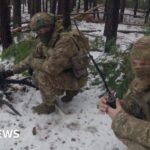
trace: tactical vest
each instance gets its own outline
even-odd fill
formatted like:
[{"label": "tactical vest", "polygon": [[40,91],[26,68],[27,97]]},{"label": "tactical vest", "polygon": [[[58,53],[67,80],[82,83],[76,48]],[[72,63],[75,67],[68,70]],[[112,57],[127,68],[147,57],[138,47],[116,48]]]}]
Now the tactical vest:
[{"label": "tactical vest", "polygon": [[71,38],[75,44],[78,50],[78,51],[77,55],[72,58],[73,70],[73,74],[74,72],[75,77],[79,78],[83,76],[87,76],[88,72],[87,73],[87,68],[89,64],[88,52],[90,48],[89,47],[89,43],[87,38],[86,37],[85,38],[83,34],[78,32],[79,31],[73,31],[70,33],[71,37]]}]

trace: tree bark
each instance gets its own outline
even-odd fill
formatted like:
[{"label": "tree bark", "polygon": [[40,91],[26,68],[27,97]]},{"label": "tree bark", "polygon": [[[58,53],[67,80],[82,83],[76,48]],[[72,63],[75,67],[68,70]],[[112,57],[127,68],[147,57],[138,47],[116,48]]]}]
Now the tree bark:
[{"label": "tree bark", "polygon": [[77,6],[77,13],[79,13],[81,0],[79,0]]},{"label": "tree bark", "polygon": [[88,0],[84,0],[84,11],[85,13],[88,9]]},{"label": "tree bark", "polygon": [[64,30],[68,30],[67,31],[71,30],[71,26],[70,13],[70,3],[69,2],[71,1],[65,0],[64,1],[64,9],[63,18],[63,22]]},{"label": "tree bark", "polygon": [[58,10],[57,14],[59,15],[63,14],[64,6],[64,0],[58,0]]},{"label": "tree bark", "polygon": [[138,5],[139,5],[138,0],[134,0],[134,17],[138,16],[137,15],[137,13]]},{"label": "tree bark", "polygon": [[106,37],[105,52],[110,52],[113,45],[114,46],[116,44],[117,32],[118,25],[119,19],[119,12],[120,4],[120,0],[108,0],[107,9],[108,10],[106,16],[105,27],[104,34]]},{"label": "tree bark", "polygon": [[105,7],[104,12],[103,21],[107,20],[106,19],[107,8],[108,0],[105,0]]},{"label": "tree bark", "polygon": [[13,0],[13,26],[14,28],[22,26],[21,25],[21,0]]},{"label": "tree bark", "polygon": [[41,11],[41,0],[29,0],[27,1],[31,1],[30,6],[30,13],[31,17],[36,13]]},{"label": "tree bark", "polygon": [[59,0],[51,0],[50,3],[50,12],[54,14],[56,14],[56,5],[58,1]]},{"label": "tree bark", "polygon": [[126,4],[126,0],[121,0],[120,9],[120,15],[119,22],[123,22],[124,12]]},{"label": "tree bark", "polygon": [[9,10],[7,1],[3,0],[0,0],[0,36],[2,44],[3,49],[8,48],[9,46],[12,42],[12,38],[10,30],[10,12]]},{"label": "tree bark", "polygon": [[145,24],[148,23],[149,16],[150,12],[150,0],[147,0],[147,9],[145,17],[145,21],[144,22]]}]

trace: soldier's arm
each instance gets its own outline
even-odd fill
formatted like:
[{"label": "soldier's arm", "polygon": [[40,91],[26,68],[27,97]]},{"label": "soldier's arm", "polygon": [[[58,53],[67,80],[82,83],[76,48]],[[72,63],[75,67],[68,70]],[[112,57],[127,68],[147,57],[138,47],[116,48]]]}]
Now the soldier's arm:
[{"label": "soldier's arm", "polygon": [[117,114],[117,115],[114,119],[112,123],[112,128],[114,132],[119,138],[131,140],[131,141],[136,142],[144,146],[148,146],[146,147],[150,148],[150,122],[145,121],[140,119],[138,119],[129,115],[123,111],[122,111]]},{"label": "soldier's arm", "polygon": [[32,67],[45,72],[49,73],[51,75],[55,75],[55,76],[62,72],[63,70],[70,69],[71,67],[71,61],[72,55],[73,57],[76,51],[77,53],[77,48],[71,39],[67,37],[63,37],[65,38],[60,39],[55,46],[54,51],[55,51],[47,60],[37,59],[33,59],[32,62]]},{"label": "soldier's arm", "polygon": [[22,61],[18,64],[16,64],[13,68],[13,72],[16,73],[20,73],[26,70],[30,67],[31,57],[33,56],[30,55],[27,57]]},{"label": "soldier's arm", "polygon": [[[13,72],[16,73],[20,73],[26,70],[30,67],[31,67],[32,60],[34,60],[34,58],[40,58],[42,54],[42,45],[40,41],[39,45],[38,43],[36,47],[31,53],[31,54],[18,64],[16,64],[13,68]],[[33,67],[32,69],[34,69]]]}]

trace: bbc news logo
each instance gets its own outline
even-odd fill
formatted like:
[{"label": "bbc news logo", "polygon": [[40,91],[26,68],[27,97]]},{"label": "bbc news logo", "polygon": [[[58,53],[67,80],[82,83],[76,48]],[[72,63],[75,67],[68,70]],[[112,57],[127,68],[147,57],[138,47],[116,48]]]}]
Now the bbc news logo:
[{"label": "bbc news logo", "polygon": [[20,137],[20,131],[16,129],[12,130],[1,130],[0,128],[0,139],[5,138],[6,139],[7,138],[11,138],[9,139],[14,138],[15,138],[15,139]]}]

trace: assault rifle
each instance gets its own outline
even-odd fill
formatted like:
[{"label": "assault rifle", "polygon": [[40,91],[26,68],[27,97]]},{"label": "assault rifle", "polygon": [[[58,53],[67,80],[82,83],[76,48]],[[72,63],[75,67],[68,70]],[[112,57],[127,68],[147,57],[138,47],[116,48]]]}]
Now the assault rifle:
[{"label": "assault rifle", "polygon": [[[103,82],[106,89],[106,91],[108,95],[107,104],[113,108],[116,108],[116,99],[114,95],[110,90],[108,86],[104,76],[102,72],[99,68],[93,57],[89,52],[87,49],[86,51],[89,57],[93,63],[95,67]],[[74,21],[74,22],[78,32],[80,35],[82,39],[83,40],[85,39],[83,38],[81,33],[80,32],[75,20]]]},{"label": "assault rifle", "polygon": [[[28,80],[29,78],[28,76],[27,78],[19,79],[21,80],[14,79],[10,79],[0,78],[0,87],[1,85],[10,84],[21,84],[36,88],[37,90],[37,88],[32,82]],[[16,114],[20,116],[22,115],[14,108],[14,106],[7,101],[3,100],[1,96],[0,101],[0,105],[6,104],[4,105],[6,105]]]},{"label": "assault rifle", "polygon": [[15,84],[26,85],[37,89],[37,88],[30,80],[29,82],[29,77],[25,77],[27,78],[19,79],[20,80],[14,79],[0,79],[0,85],[5,84]]}]

